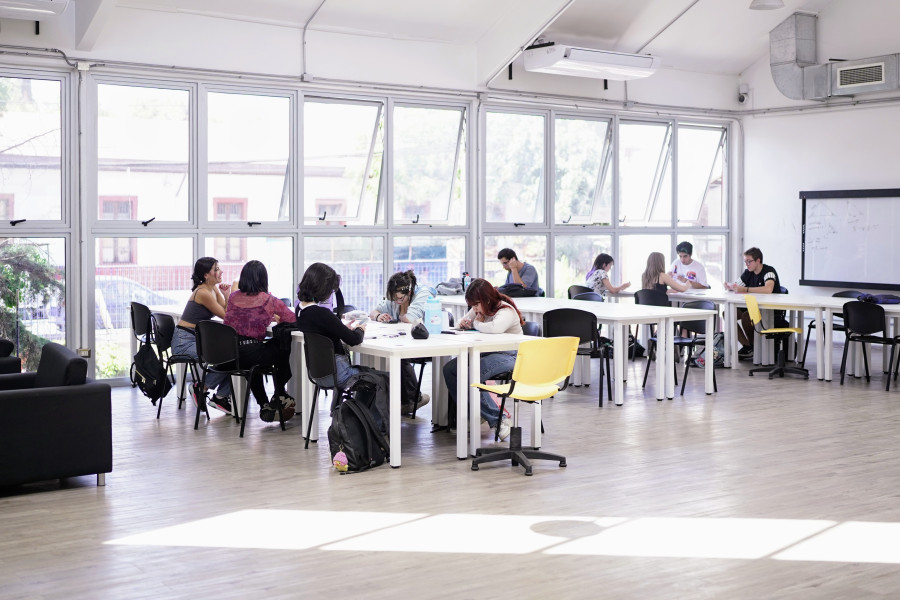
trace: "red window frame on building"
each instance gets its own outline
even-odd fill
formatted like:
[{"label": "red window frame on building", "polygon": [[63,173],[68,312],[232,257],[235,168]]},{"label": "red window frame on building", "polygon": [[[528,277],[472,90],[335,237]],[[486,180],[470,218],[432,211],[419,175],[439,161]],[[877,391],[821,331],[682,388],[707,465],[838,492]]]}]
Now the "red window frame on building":
[{"label": "red window frame on building", "polygon": [[[137,248],[137,240],[133,238],[100,238],[100,252],[97,259],[100,264],[137,264],[136,252]],[[98,204],[99,217],[104,220],[135,220],[137,215],[137,196],[100,196]],[[103,216],[111,214],[112,218],[103,219]],[[111,259],[107,254],[112,253]]]},{"label": "red window frame on building", "polygon": [[[247,221],[247,214],[248,198],[219,197],[213,199],[213,210],[212,221]],[[214,238],[214,256],[222,262],[230,262],[241,263],[245,262],[247,253],[247,244],[245,238],[236,238],[222,236]]]}]

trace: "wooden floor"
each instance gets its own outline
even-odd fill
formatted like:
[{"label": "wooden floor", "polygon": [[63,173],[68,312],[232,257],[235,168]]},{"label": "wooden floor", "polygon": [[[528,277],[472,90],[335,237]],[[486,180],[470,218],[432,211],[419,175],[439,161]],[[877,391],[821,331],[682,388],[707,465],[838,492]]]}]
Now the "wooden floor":
[{"label": "wooden floor", "polygon": [[430,433],[430,406],[403,424],[403,467],[342,476],[331,469],[326,442],[304,451],[298,426],[291,421],[287,432],[255,419],[242,440],[232,419],[218,414],[194,432],[192,411],[176,410],[170,397],[158,422],[149,402],[130,388],[114,389],[114,469],[101,489],[92,477],[0,490],[0,598],[262,598],[733,598],[898,598],[900,590],[900,389],[885,393],[881,373],[869,384],[855,378],[844,385],[789,377],[779,381],[747,376],[748,365],[717,371],[719,394],[704,396],[700,374],[692,372],[685,397],[657,403],[649,381],[646,393],[640,389],[643,362],[630,364],[625,405],[597,407],[597,385],[569,390],[544,405],[544,448],[568,456],[568,468],[539,463],[532,478],[507,464],[482,467],[478,473],[454,457],[454,436]]}]

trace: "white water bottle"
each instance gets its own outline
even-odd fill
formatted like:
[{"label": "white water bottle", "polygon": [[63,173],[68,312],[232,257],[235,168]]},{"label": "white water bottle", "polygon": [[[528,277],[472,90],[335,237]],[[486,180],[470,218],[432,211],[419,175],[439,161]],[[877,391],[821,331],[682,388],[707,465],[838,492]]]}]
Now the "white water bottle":
[{"label": "white water bottle", "polygon": [[430,334],[440,334],[443,327],[443,316],[440,302],[437,298],[429,297],[425,302],[424,323],[426,328]]}]

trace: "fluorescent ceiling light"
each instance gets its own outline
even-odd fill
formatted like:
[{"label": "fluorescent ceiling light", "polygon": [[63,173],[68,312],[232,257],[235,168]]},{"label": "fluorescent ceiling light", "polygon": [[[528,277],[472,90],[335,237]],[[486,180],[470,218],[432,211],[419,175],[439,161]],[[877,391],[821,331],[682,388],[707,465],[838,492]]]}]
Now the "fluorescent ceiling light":
[{"label": "fluorescent ceiling light", "polygon": [[749,8],[755,10],[768,10],[775,9],[784,8],[783,0],[752,0]]},{"label": "fluorescent ceiling light", "polygon": [[524,53],[524,67],[527,71],[602,79],[627,80],[642,78],[652,75],[661,62],[658,57],[574,47],[558,44],[549,44],[544,46],[528,49]]},{"label": "fluorescent ceiling light", "polygon": [[64,12],[68,4],[68,0],[0,0],[0,17],[5,18],[31,20],[40,20],[49,17],[54,17]]}]

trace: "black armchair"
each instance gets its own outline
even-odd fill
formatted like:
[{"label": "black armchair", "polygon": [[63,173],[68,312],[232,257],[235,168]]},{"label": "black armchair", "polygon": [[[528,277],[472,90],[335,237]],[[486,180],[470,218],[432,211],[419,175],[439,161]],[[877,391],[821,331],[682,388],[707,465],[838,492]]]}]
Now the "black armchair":
[{"label": "black armchair", "polygon": [[37,372],[0,375],[0,485],[13,485],[38,481],[96,474],[98,486],[105,485],[105,474],[112,471],[111,389],[108,384],[94,382],[86,377],[87,362],[65,346],[49,342],[43,348]]},{"label": "black armchair", "polygon": [[4,339],[0,339],[0,374],[9,374],[21,372],[21,359],[17,356],[12,356],[12,353],[15,349],[15,345],[12,341]]}]

